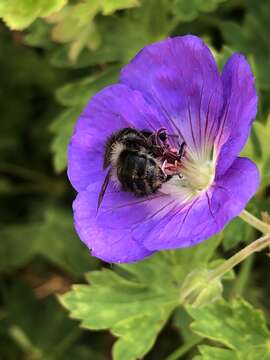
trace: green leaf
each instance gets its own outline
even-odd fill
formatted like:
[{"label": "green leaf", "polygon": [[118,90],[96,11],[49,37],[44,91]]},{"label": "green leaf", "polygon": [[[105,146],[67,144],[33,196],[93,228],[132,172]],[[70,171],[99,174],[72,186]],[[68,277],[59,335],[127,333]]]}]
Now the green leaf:
[{"label": "green leaf", "polygon": [[176,251],[169,251],[156,254],[144,261],[137,263],[117,266],[115,271],[104,269],[102,271],[92,272],[87,275],[87,281],[92,285],[75,285],[72,291],[61,297],[61,301],[70,312],[72,317],[80,320],[83,327],[94,330],[108,329],[119,338],[113,349],[114,360],[133,360],[143,357],[152,347],[158,334],[175,308],[180,304],[179,291],[180,285],[188,272],[195,266],[207,263],[218,243],[218,238],[213,238],[193,248]]},{"label": "green leaf", "polygon": [[[166,260],[165,256],[161,254],[157,254],[144,262],[142,268],[138,265],[120,266],[129,276],[120,275],[110,270],[103,270],[100,272],[94,272],[87,275],[87,279],[92,285],[75,285],[73,291],[67,294],[62,297],[62,302],[70,311],[72,317],[80,319],[83,327],[94,330],[103,329],[110,329],[112,333],[120,338],[116,343],[113,350],[115,360],[134,360],[142,357],[152,347],[159,332],[162,328],[173,310],[177,306],[179,302],[177,289],[174,286],[172,274],[170,270],[170,262]],[[167,279],[166,283],[157,281],[159,272],[159,267],[166,267],[167,273],[163,275]],[[152,284],[148,283],[149,279],[146,274],[153,280]]]},{"label": "green leaf", "polygon": [[202,309],[198,308],[187,308],[194,321],[191,326],[193,331],[197,334],[210,340],[218,342],[224,345],[235,353],[235,358],[240,360],[267,359],[270,357],[270,332],[266,325],[266,321],[261,311],[256,310],[248,303],[241,299],[237,299],[230,303],[223,301],[216,303]]},{"label": "green leaf", "polygon": [[52,48],[53,44],[50,38],[50,25],[43,20],[41,19],[37,19],[27,30],[27,34],[25,35],[23,40],[25,44],[26,44],[33,47],[38,47],[46,49],[48,49]]},{"label": "green leaf", "polygon": [[68,106],[86,105],[93,95],[106,86],[115,83],[119,77],[120,67],[116,66],[118,67],[113,67],[102,72],[88,77],[86,77],[82,80],[68,84],[66,84],[60,88],[56,92],[56,97],[59,102],[63,105]]},{"label": "green leaf", "polygon": [[228,250],[236,247],[241,242],[246,243],[250,242],[253,239],[255,232],[254,228],[249,225],[239,218],[238,217],[234,219],[224,228],[223,232],[224,240],[223,238],[222,244],[225,250]]},{"label": "green leaf", "polygon": [[84,272],[96,267],[97,263],[95,259],[91,257],[88,250],[77,237],[73,228],[72,218],[70,213],[59,208],[48,207],[43,214],[43,220],[34,222],[24,225],[17,225],[4,228],[0,233],[1,240],[0,245],[0,271],[7,271],[27,264],[34,256],[41,255],[54,264],[74,275],[79,276]]},{"label": "green leaf", "polygon": [[[93,20],[99,10],[99,4],[96,2],[90,2],[93,4],[85,3],[80,3],[75,5],[67,6],[58,14],[50,19],[51,21],[56,23],[52,30],[52,39],[57,42],[64,43],[69,43],[68,57],[70,62],[74,63],[82,50],[88,45],[95,50],[99,46],[100,40],[95,27]],[[94,42],[92,41],[92,37],[94,38]]]},{"label": "green leaf", "polygon": [[54,157],[53,158],[55,170],[59,172],[63,171],[66,167],[67,163],[67,148],[73,131],[73,127],[83,108],[93,95],[102,88],[112,83],[116,82],[119,75],[119,67],[113,67],[96,75],[85,78],[81,81],[75,83],[67,84],[57,90],[56,97],[61,104],[73,107],[63,111],[55,121],[51,124],[51,130],[55,135],[51,146]]},{"label": "green leaf", "polygon": [[54,167],[57,172],[61,172],[66,168],[67,164],[67,150],[73,130],[74,125],[80,114],[82,110],[83,106],[75,106],[77,107],[70,108],[62,112],[54,121],[51,126],[51,130],[55,135],[51,147],[53,153],[53,157]]},{"label": "green leaf", "polygon": [[139,6],[139,0],[102,0],[100,4],[102,11],[103,14],[106,15],[110,15],[114,13],[115,11],[123,9],[126,9]]},{"label": "green leaf", "polygon": [[230,350],[209,346],[203,345],[204,346],[199,346],[199,350],[201,354],[201,355],[195,357],[193,360],[240,360],[240,359],[236,353]]},{"label": "green leaf", "polygon": [[16,30],[21,30],[25,28],[31,24],[36,18],[40,17],[44,17],[49,15],[60,10],[65,4],[67,0],[19,0],[1,0],[0,7],[0,15],[10,28]]},{"label": "green leaf", "polygon": [[247,3],[247,12],[243,23],[239,24],[232,21],[228,21],[220,23],[220,28],[227,42],[236,50],[243,53],[250,58],[252,54],[252,60],[254,63],[253,69],[255,73],[257,85],[261,88],[259,89],[270,90],[270,74],[268,69],[270,68],[270,55],[269,32],[269,21],[270,5],[269,1],[248,0]]},{"label": "green leaf", "polygon": [[80,67],[117,62],[122,65],[127,63],[142,47],[152,42],[161,40],[168,36],[171,31],[171,22],[167,20],[171,13],[169,5],[169,0],[142,0],[139,7],[127,11],[122,14],[115,14],[112,16],[106,16],[102,17],[95,23],[97,31],[100,35],[100,45],[93,51],[89,52],[84,49],[78,56],[76,63],[71,63],[68,56],[69,48],[67,47],[56,50],[52,58],[52,63],[59,67]]},{"label": "green leaf", "polygon": [[220,4],[221,3],[227,1],[225,0],[192,0],[188,1],[184,0],[175,0],[174,3],[174,8],[173,8],[175,13],[181,20],[185,21],[189,21],[193,20],[197,17],[198,17],[200,12],[211,12],[215,10]]},{"label": "green leaf", "polygon": [[[163,39],[168,36],[171,30],[171,25],[168,19],[170,13],[168,4],[168,0],[145,0],[141,2],[141,6],[125,13],[123,16],[117,15],[104,18],[104,19],[97,24],[100,33],[102,37],[102,44],[94,56],[101,52],[104,54],[108,53],[113,56],[122,64],[126,64],[141,48],[150,43]],[[104,58],[106,62],[108,61]]]},{"label": "green leaf", "polygon": [[52,38],[56,41],[62,43],[70,43],[68,54],[68,57],[71,63],[75,63],[79,55],[84,47],[94,51],[100,46],[101,38],[98,30],[93,20],[100,11],[105,15],[113,14],[117,10],[129,8],[139,5],[136,0],[120,0],[114,1],[108,0],[96,1],[88,0],[74,5],[69,5],[63,8],[61,12],[50,18],[51,21],[56,23],[52,30]]}]

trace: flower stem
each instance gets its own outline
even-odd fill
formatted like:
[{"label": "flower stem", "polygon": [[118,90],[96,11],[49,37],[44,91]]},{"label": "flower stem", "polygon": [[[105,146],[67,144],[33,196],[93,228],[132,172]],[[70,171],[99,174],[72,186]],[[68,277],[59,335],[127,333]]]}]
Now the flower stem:
[{"label": "flower stem", "polygon": [[211,272],[208,279],[210,281],[222,277],[224,274],[244,260],[249,256],[255,252],[258,252],[270,245],[270,235],[268,232],[268,234],[258,239],[241,250]]},{"label": "flower stem", "polygon": [[270,225],[264,222],[248,212],[249,211],[244,210],[240,213],[239,217],[250,225],[252,226],[264,234],[270,234]]}]

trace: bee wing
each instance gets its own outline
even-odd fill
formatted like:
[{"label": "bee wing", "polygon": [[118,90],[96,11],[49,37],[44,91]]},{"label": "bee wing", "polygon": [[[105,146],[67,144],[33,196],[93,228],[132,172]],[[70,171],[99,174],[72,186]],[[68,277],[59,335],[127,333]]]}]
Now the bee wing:
[{"label": "bee wing", "polygon": [[112,175],[111,168],[107,173],[101,188],[98,199],[97,212],[99,209],[103,199],[108,185],[111,177]]}]

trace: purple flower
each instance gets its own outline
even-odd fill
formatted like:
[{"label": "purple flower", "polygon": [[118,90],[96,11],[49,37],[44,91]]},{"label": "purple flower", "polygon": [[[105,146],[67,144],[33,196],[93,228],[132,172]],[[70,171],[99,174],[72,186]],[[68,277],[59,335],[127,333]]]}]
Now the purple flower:
[{"label": "purple flower", "polygon": [[[73,205],[75,226],[82,241],[91,249],[93,255],[108,262],[131,262],[139,260],[159,250],[193,246],[222,230],[227,223],[241,212],[258,187],[259,177],[257,168],[249,159],[237,157],[248,137],[257,108],[257,99],[252,72],[243,55],[234,54],[228,61],[220,75],[213,57],[207,46],[196,36],[182,36],[168,39],[145,47],[136,56],[122,71],[119,83],[105,88],[93,97],[79,118],[68,151],[68,176],[78,195]],[[114,132],[127,127],[139,130],[147,129],[153,132],[164,127],[170,135],[168,141],[172,149],[185,142],[185,154],[181,161],[180,176],[174,176],[168,181],[154,194],[142,197],[135,196],[132,192],[125,192],[110,181],[100,208],[97,213],[98,197],[107,172],[103,169],[104,147],[107,140]]]}]

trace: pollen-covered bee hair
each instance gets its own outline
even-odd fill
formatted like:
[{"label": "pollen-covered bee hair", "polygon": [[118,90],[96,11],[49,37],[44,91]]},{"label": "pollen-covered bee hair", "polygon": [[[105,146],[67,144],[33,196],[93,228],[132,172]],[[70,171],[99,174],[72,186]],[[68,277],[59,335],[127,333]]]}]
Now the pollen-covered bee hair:
[{"label": "pollen-covered bee hair", "polygon": [[170,151],[167,141],[167,136],[166,129],[160,129],[156,132],[145,130],[139,131],[132,128],[123,128],[111,136],[107,141],[105,147],[103,169],[109,168],[100,192],[98,200],[98,209],[102,201],[107,187],[111,178],[125,191],[131,192],[138,196],[145,196],[155,193],[162,185],[162,184],[170,179],[172,175],[166,173],[163,165],[167,163],[167,158],[175,161],[180,160],[182,154],[176,154]]}]

